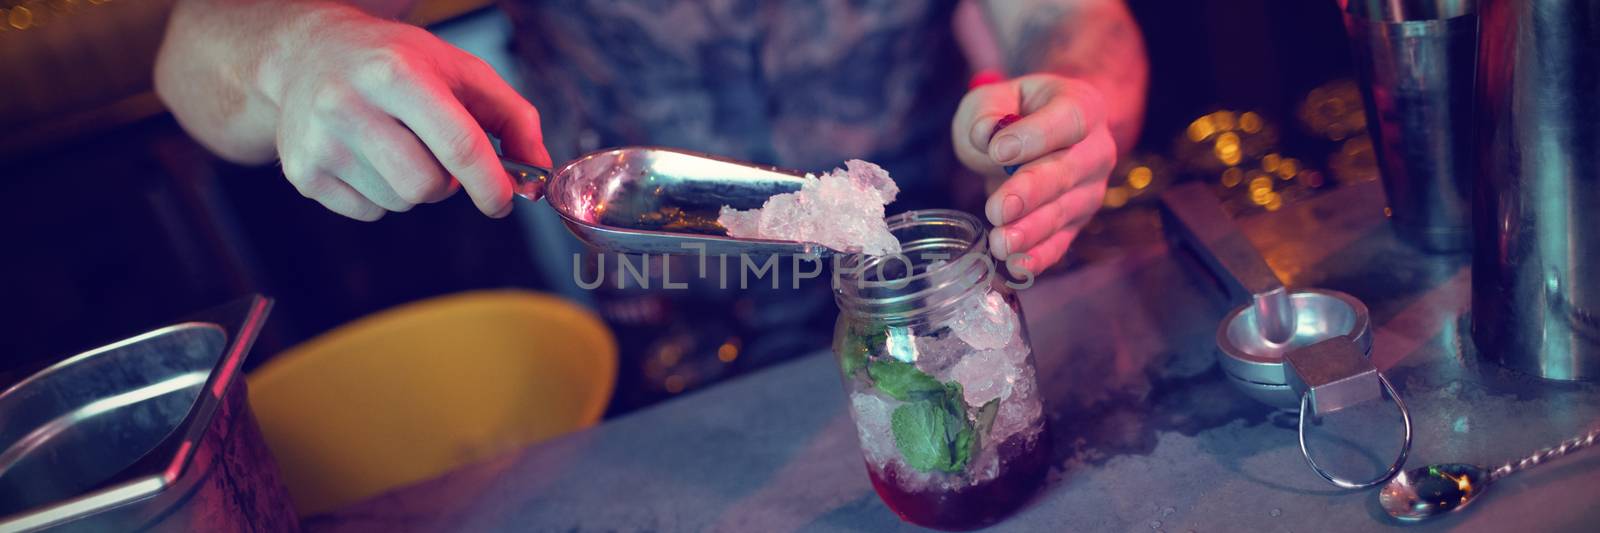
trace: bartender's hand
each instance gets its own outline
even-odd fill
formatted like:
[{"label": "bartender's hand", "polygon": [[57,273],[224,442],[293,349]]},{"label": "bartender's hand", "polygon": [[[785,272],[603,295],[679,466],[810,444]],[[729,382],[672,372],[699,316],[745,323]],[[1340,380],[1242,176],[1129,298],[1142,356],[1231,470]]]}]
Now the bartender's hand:
[{"label": "bartender's hand", "polygon": [[418,204],[436,202],[452,195],[458,182],[484,214],[501,218],[512,210],[513,186],[484,130],[498,134],[509,156],[549,167],[550,157],[543,146],[537,111],[501,79],[487,63],[448,44],[423,29],[349,10],[323,16],[311,31],[316,36],[290,48],[267,66],[278,74],[262,79],[263,90],[280,111],[276,147],[285,175],[302,194],[343,215],[360,220],[376,220],[389,211],[403,212]]},{"label": "bartender's hand", "polygon": [[[1037,74],[976,87],[963,98],[952,127],[957,155],[966,166],[989,178],[989,197],[984,211],[994,228],[988,236],[993,256],[1006,259],[1007,268],[1019,277],[1023,271],[1036,274],[1059,261],[1075,237],[1102,204],[1108,177],[1116,161],[1117,148],[1107,125],[1102,93],[1086,82],[1051,74]],[[1023,117],[995,134],[996,123],[1009,113]],[[1009,178],[1003,167],[1021,165]]]},{"label": "bartender's hand", "polygon": [[181,0],[174,8],[155,71],[156,91],[188,132],[220,156],[239,163],[256,164],[279,160],[286,176],[301,193],[343,216],[374,221],[389,211],[405,211],[418,204],[439,201],[463,187],[483,214],[502,217],[511,210],[512,185],[484,131],[499,135],[507,156],[549,166],[535,108],[508,86],[487,64],[418,28],[389,20],[401,16],[412,2],[404,0],[333,0],[290,2],[231,0]]}]

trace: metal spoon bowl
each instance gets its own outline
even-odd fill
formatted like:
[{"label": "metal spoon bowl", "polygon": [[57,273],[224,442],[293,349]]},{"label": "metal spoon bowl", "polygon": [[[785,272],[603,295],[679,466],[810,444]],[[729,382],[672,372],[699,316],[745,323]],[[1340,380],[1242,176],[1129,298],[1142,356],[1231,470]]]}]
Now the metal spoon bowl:
[{"label": "metal spoon bowl", "polygon": [[674,149],[653,147],[630,147],[593,152],[570,162],[553,171],[531,164],[502,158],[503,165],[515,181],[517,195],[534,200],[543,196],[580,240],[600,250],[632,253],[725,254],[773,255],[778,254],[826,255],[833,252],[820,244],[785,241],[731,238],[717,221],[722,206],[744,209],[759,208],[771,196],[798,190],[806,178],[799,172]]},{"label": "metal spoon bowl", "polygon": [[1487,473],[1481,468],[1474,465],[1458,463],[1449,463],[1414,469],[1400,473],[1380,490],[1378,498],[1380,505],[1390,516],[1403,521],[1418,521],[1465,507],[1487,487]]}]

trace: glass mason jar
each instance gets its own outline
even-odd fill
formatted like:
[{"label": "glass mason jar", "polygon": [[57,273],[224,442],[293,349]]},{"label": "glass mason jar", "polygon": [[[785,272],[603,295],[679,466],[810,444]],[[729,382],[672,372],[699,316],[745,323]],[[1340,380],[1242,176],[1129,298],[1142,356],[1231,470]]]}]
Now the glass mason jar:
[{"label": "glass mason jar", "polygon": [[984,225],[973,216],[950,210],[922,210],[888,218],[890,230],[902,244],[902,254],[877,257],[853,256],[838,262],[834,292],[841,311],[835,327],[834,346],[871,481],[882,500],[904,520],[927,527],[951,530],[973,529],[993,524],[1017,510],[1040,486],[1048,463],[1049,445],[1037,387],[1034,362],[1018,301],[990,258]]}]

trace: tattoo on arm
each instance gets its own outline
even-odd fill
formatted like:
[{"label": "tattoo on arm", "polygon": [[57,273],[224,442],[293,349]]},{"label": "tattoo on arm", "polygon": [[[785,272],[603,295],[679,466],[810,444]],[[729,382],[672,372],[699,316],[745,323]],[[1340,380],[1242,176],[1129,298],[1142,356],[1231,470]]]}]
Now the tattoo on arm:
[{"label": "tattoo on arm", "polygon": [[1021,11],[1009,18],[1018,21],[1009,28],[999,28],[1011,37],[1006,39],[1008,68],[1014,73],[1049,72],[1083,78],[1100,79],[1111,82],[1133,80],[1144,76],[1144,60],[1142,40],[1137,27],[1120,2],[1095,0],[1023,0],[1018,3]]},{"label": "tattoo on arm", "polygon": [[1048,72],[1086,81],[1099,89],[1106,101],[1109,126],[1120,147],[1130,147],[1136,139],[1142,118],[1148,71],[1142,36],[1131,15],[1121,0],[988,0],[987,6],[993,29],[1006,51],[1007,68],[1014,75]]}]

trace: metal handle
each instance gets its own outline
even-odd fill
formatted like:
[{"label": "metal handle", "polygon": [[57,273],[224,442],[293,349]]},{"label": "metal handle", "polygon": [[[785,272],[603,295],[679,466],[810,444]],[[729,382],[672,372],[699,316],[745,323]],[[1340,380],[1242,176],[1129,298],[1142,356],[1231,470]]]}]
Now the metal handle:
[{"label": "metal handle", "polygon": [[1402,415],[1404,427],[1404,438],[1401,450],[1386,472],[1380,476],[1366,481],[1351,481],[1338,476],[1322,468],[1314,459],[1308,448],[1305,429],[1308,416],[1316,417],[1309,403],[1312,397],[1308,394],[1301,396],[1298,431],[1300,449],[1304,458],[1312,469],[1322,478],[1337,486],[1347,489],[1359,489],[1375,486],[1387,481],[1401,471],[1406,461],[1412,441],[1412,424],[1408,409],[1395,388],[1380,372],[1376,376],[1383,389],[1392,399]]},{"label": "metal handle", "polygon": [[1191,183],[1171,188],[1162,195],[1164,225],[1192,248],[1213,274],[1229,286],[1230,297],[1236,300],[1251,299],[1255,308],[1257,324],[1264,339],[1274,343],[1284,343],[1292,337],[1296,329],[1295,312],[1285,287],[1260,254],[1236,226],[1212,193],[1202,183]]},{"label": "metal handle", "polygon": [[1487,483],[1492,482],[1511,474],[1540,464],[1594,444],[1600,439],[1600,429],[1595,429],[1583,435],[1569,439],[1556,446],[1542,449],[1527,457],[1514,461],[1508,462],[1492,470],[1485,481]]},{"label": "metal handle", "polygon": [[548,183],[552,176],[551,170],[536,165],[507,158],[501,156],[501,161],[504,168],[513,180],[515,194],[532,201],[536,201],[541,198]]},{"label": "metal handle", "polygon": [[[991,141],[1005,128],[1020,120],[1022,116],[1015,114],[1007,114],[998,120],[991,133],[989,140]],[[1002,168],[1008,177],[1014,174],[1021,165],[1007,165]]]},{"label": "metal handle", "polygon": [[1343,335],[1290,351],[1284,357],[1286,379],[1292,391],[1308,399],[1314,415],[1321,416],[1372,400],[1381,399],[1382,391],[1378,378],[1379,373],[1368,357],[1369,350],[1362,348],[1351,335]]}]

